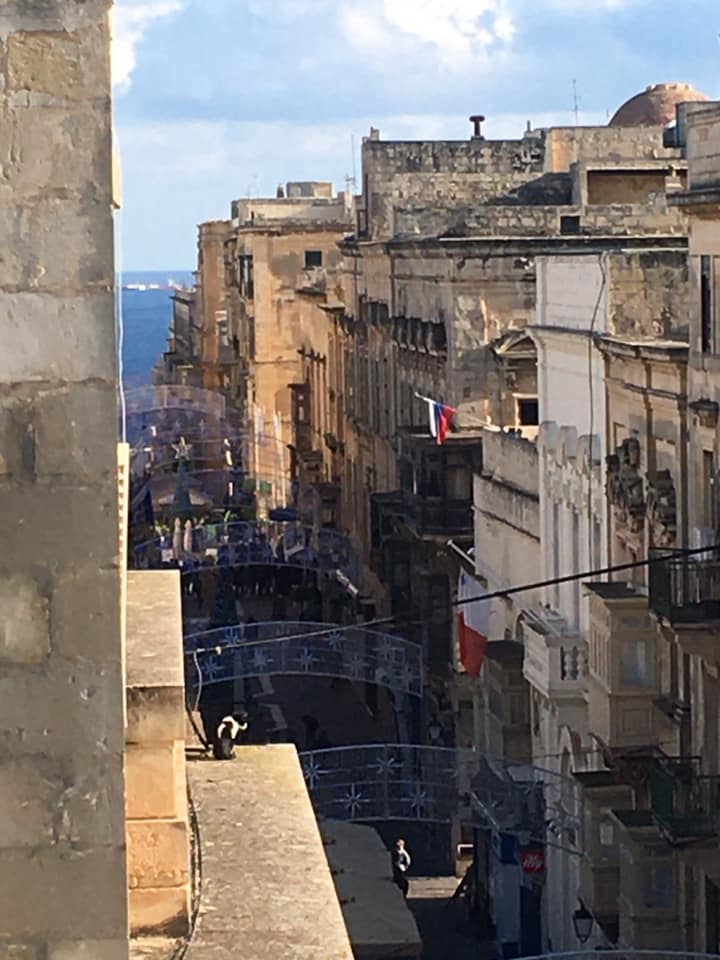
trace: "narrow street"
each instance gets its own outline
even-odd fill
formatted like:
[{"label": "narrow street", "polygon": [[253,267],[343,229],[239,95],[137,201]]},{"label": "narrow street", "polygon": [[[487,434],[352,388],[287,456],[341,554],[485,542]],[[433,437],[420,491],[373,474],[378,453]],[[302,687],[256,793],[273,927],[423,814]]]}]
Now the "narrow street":
[{"label": "narrow street", "polygon": [[452,877],[419,877],[411,879],[408,905],[414,916],[423,941],[423,960],[490,960],[494,956],[492,945],[478,942],[466,918],[463,902],[451,899],[460,882],[460,878]]}]

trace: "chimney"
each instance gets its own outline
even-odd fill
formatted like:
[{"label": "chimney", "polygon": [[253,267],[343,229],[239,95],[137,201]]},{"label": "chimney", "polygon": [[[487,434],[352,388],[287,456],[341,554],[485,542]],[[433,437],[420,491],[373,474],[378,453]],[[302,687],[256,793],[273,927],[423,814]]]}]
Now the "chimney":
[{"label": "chimney", "polygon": [[469,119],[473,126],[473,133],[472,140],[483,140],[481,125],[486,119],[484,115],[472,115]]}]

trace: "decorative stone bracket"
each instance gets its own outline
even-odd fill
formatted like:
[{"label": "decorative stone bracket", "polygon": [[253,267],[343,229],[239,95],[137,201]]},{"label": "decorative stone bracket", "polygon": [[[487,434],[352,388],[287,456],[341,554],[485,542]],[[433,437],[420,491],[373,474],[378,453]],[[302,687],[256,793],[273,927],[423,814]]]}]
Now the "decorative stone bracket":
[{"label": "decorative stone bracket", "polygon": [[614,453],[606,457],[607,471],[606,493],[610,503],[614,509],[616,522],[633,533],[640,533],[643,527],[646,513],[646,506],[643,480],[640,471],[640,445],[636,438],[630,437],[623,441]]},{"label": "decorative stone bracket", "polygon": [[677,523],[676,494],[673,480],[669,469],[657,471],[654,478],[648,477],[647,513],[650,528],[651,542],[653,546],[662,547],[669,547],[674,545],[676,541]]}]

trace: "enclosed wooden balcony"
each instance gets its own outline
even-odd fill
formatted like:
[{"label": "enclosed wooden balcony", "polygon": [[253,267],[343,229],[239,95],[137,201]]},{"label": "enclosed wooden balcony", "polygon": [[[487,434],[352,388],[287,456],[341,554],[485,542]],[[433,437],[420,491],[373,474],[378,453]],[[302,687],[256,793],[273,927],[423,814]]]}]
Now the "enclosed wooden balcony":
[{"label": "enclosed wooden balcony", "polygon": [[656,615],[672,625],[701,624],[710,621],[720,621],[720,554],[711,552],[691,557],[680,557],[661,553],[656,550],[649,568],[649,589],[650,607]]}]

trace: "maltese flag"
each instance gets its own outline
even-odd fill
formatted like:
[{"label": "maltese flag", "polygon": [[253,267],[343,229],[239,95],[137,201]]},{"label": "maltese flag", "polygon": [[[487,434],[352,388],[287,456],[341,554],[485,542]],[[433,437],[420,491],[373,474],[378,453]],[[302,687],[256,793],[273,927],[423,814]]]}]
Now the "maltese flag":
[{"label": "maltese flag", "polygon": [[[488,641],[490,614],[490,602],[482,599],[488,592],[475,577],[461,569],[458,584],[458,601],[465,601],[458,608],[458,631],[460,660],[467,674],[474,677],[479,676],[484,659]],[[478,602],[469,602],[474,599]]]},{"label": "maltese flag", "polygon": [[430,433],[435,439],[437,444],[442,445],[446,438],[449,431],[451,422],[453,417],[456,412],[455,408],[416,393],[415,396],[428,404],[429,425]]}]

